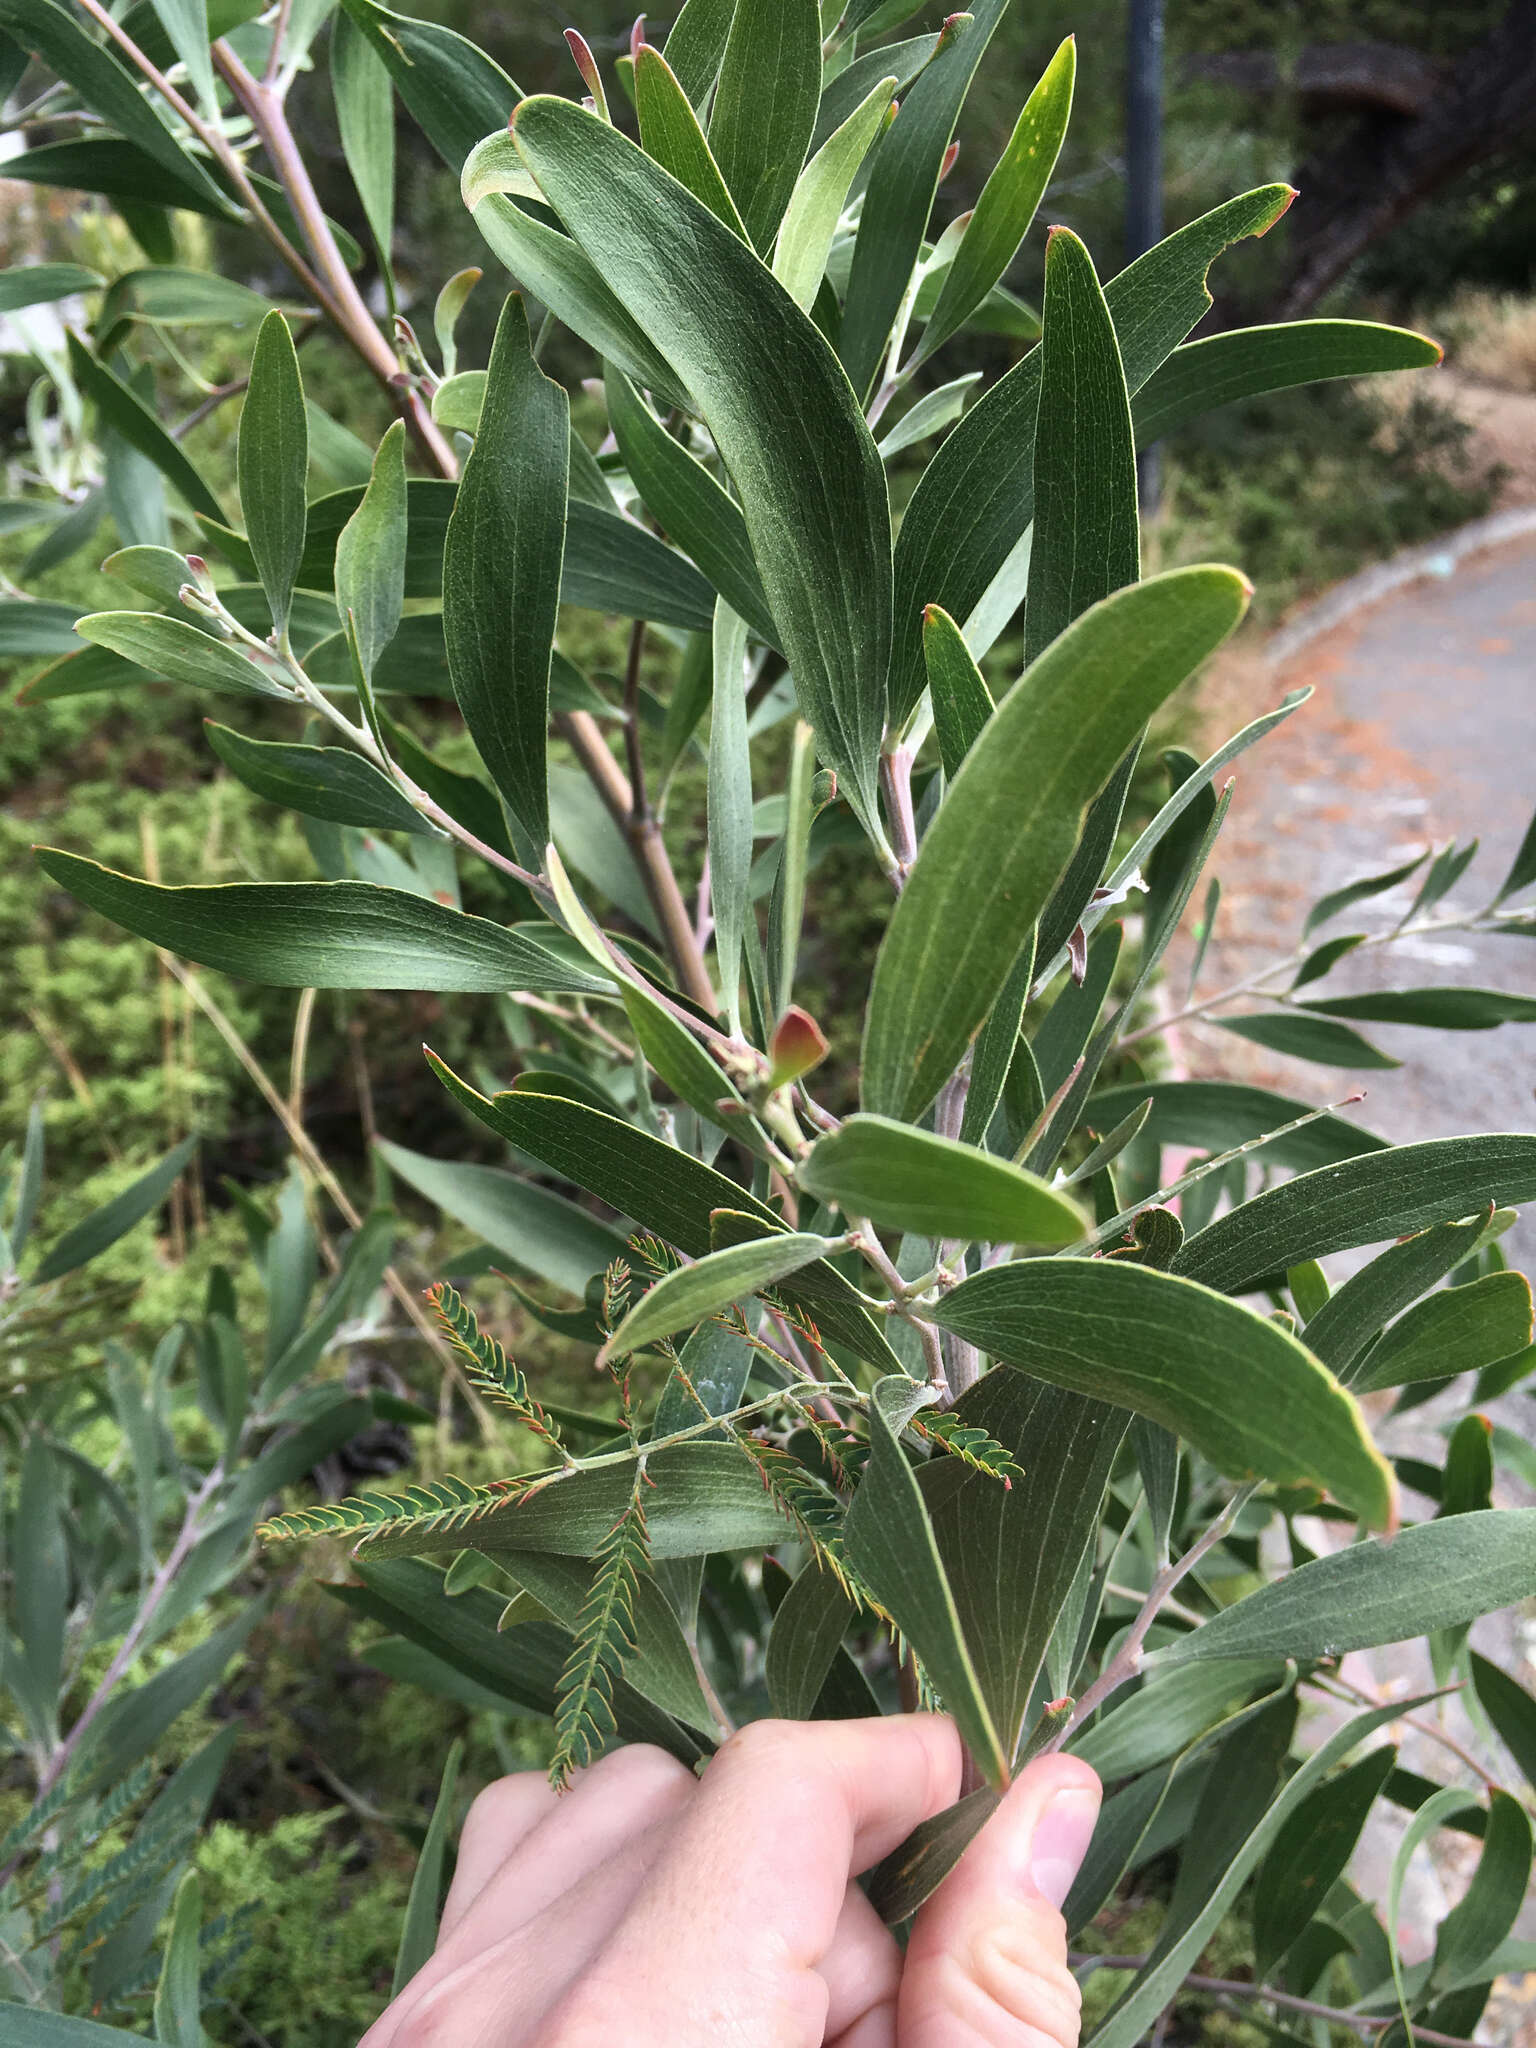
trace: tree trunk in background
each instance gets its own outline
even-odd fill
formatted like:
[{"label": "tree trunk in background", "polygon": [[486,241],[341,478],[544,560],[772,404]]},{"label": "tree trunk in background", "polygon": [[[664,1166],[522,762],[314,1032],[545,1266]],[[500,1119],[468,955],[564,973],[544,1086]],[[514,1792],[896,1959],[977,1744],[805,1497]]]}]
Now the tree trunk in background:
[{"label": "tree trunk in background", "polygon": [[[1444,72],[1428,93],[1359,90],[1351,96],[1367,108],[1345,138],[1317,149],[1301,162],[1294,176],[1302,200],[1293,213],[1286,274],[1264,310],[1267,318],[1292,318],[1307,314],[1365,251],[1460,174],[1492,158],[1536,128],[1536,0],[1512,0],[1499,25]],[[1327,51],[1310,51],[1298,61],[1290,85],[1310,97],[1307,71],[1315,70],[1321,83]],[[1337,80],[1315,96],[1338,104]],[[1231,66],[1216,58],[1197,67],[1209,73]],[[1403,84],[1395,71],[1389,83]]]}]

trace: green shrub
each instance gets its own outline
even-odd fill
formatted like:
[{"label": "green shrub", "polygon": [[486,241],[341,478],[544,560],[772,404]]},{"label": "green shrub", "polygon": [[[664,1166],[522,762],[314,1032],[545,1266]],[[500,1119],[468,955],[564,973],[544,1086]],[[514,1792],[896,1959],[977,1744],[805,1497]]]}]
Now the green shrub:
[{"label": "green shrub", "polygon": [[[465,1398],[521,1434],[524,1472],[447,1471],[272,1517],[265,1533],[352,1542],[344,1605],[388,1631],[372,1661],[471,1707],[547,1716],[557,1781],[616,1739],[646,1738],[697,1764],[738,1721],[940,1700],[961,1728],[981,1791],[876,1870],[870,1893],[892,1923],[922,1903],[1029,1751],[1070,1743],[1116,1788],[1070,1922],[1091,1949],[1124,1881],[1158,1856],[1174,1871],[1154,1942],[1092,2034],[1098,2048],[1131,2048],[1246,1912],[1255,1974],[1217,1987],[1260,2011],[1312,1999],[1373,2035],[1403,2016],[1470,2028],[1511,1947],[1531,1846],[1524,1795],[1481,1788],[1433,1806],[1498,1841],[1431,1965],[1400,1970],[1395,1937],[1343,1876],[1358,1828],[1323,1825],[1370,1769],[1372,1795],[1418,1807],[1426,1786],[1360,1745],[1416,1705],[1361,1706],[1337,1668],[1346,1651],[1421,1635],[1521,1758],[1536,1706],[1469,1646],[1473,1621],[1536,1591],[1531,1514],[1491,1506],[1498,1440],[1473,1407],[1530,1370],[1531,1292],[1498,1250],[1514,1206],[1536,1193],[1536,1137],[1473,1135],[1396,1148],[1330,1110],[1220,1083],[1161,1081],[1138,1005],[1189,905],[1226,814],[1220,772],[1295,702],[1194,762],[1128,850],[1119,827],[1148,724],[1242,619],[1250,589],[1237,570],[1204,564],[1142,577],[1134,452],[1233,398],[1433,362],[1435,345],[1402,329],[1333,320],[1191,340],[1212,263],[1283,213],[1289,188],[1265,185],[1205,213],[1106,285],[1069,230],[1048,238],[1039,311],[1005,284],[1047,184],[1072,99],[1073,46],[1055,56],[967,222],[929,222],[958,109],[1003,8],[998,0],[888,60],[822,28],[812,0],[781,10],[767,92],[761,8],[691,1],[663,56],[639,38],[611,107],[634,85],[642,148],[597,110],[518,89],[473,46],[361,0],[338,17],[343,145],[390,301],[394,94],[444,157],[490,250],[541,303],[506,297],[485,364],[458,355],[455,281],[417,325],[378,325],[297,156],[284,95],[302,55],[249,23],[208,54],[176,15],[179,55],[219,117],[136,90],[148,60],[124,31],[95,46],[72,17],[0,0],[0,20],[184,194],[256,228],[289,268],[267,306],[161,264],[90,287],[91,325],[49,369],[37,459],[113,498],[121,598],[76,622],[19,597],[0,616],[19,652],[61,651],[28,701],[170,683],[220,698],[209,746],[255,796],[300,815],[317,880],[294,878],[282,839],[238,882],[186,865],[143,879],[72,847],[40,855],[58,889],[178,958],[264,986],[427,998],[441,1126],[409,1145],[385,1128],[376,1167],[484,1241],[453,1279],[502,1263],[522,1312],[608,1369],[604,1400],[569,1399],[448,1281],[433,1290],[437,1342]],[[1475,913],[1438,909],[1468,855],[1350,884],[1316,904],[1297,949],[1253,979],[1252,1034],[1368,1064],[1372,1019],[1460,1029],[1533,1020],[1529,997],[1451,988],[1333,995],[1354,936],[1313,933],[1416,873],[1405,929],[1530,930],[1532,839]],[[208,300],[252,341],[231,490],[191,467],[152,353]],[[316,311],[353,347],[400,415],[375,446],[347,443],[308,391],[297,347]],[[805,921],[837,858],[883,880],[882,938],[868,987]],[[1411,1407],[1443,1379],[1458,1383],[1442,1461],[1392,1461],[1360,1396]],[[818,1093],[828,1034],[804,1006],[803,958],[861,1040],[856,1101]],[[1019,356],[980,396],[928,377],[950,339],[983,330]],[[540,359],[600,363],[608,433],[595,445]],[[229,1291],[214,1302],[209,1421],[240,1411]],[[181,1889],[166,1948],[168,1983],[195,1979],[203,1898]],[[230,139],[237,112],[279,174],[297,248]],[[454,996],[478,996],[506,1035],[453,1058]],[[886,459],[947,429],[893,523]],[[451,760],[417,700],[449,696],[474,746]],[[1297,1735],[1303,1700],[1352,1701],[1320,1747]],[[1023,675],[979,668],[1022,614]],[[464,1159],[460,1124],[505,1148],[495,1167]],[[417,1897],[441,1881],[441,1824],[427,1835]],[[1336,1286],[1319,1261],[1370,1248],[1377,1256]],[[352,472],[350,494],[316,491],[315,456]],[[397,1976],[422,1960],[424,1920],[411,1915]],[[128,223],[153,256],[157,225],[135,201]]]}]

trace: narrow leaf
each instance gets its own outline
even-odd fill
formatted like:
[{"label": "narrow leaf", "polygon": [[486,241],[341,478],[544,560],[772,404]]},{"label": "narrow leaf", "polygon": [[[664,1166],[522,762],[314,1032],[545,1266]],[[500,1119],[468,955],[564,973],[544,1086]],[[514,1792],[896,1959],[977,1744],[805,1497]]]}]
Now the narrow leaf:
[{"label": "narrow leaf", "polygon": [[235,647],[199,630],[189,620],[145,612],[102,612],[78,620],[75,628],[81,639],[109,650],[153,674],[194,687],[241,694],[287,699],[290,693],[267,671]]},{"label": "narrow leaf", "polygon": [[737,5],[723,55],[709,131],[709,143],[753,245],[764,253],[770,248],[801,169],[816,121],[822,81],[821,28],[817,0],[775,0],[769,5]]},{"label": "narrow leaf", "polygon": [[337,606],[342,617],[353,619],[359,657],[366,678],[371,681],[381,655],[398,632],[403,610],[408,539],[408,506],[403,423],[395,422],[387,431],[373,461],[371,477],[363,498],[337,540],[334,571]]},{"label": "narrow leaf", "polygon": [[810,1234],[785,1232],[719,1250],[666,1274],[643,1294],[605,1343],[599,1361],[626,1357],[742,1301],[841,1248],[844,1241]]},{"label": "narrow leaf", "polygon": [[931,605],[924,610],[923,650],[936,732],[945,776],[952,781],[995,709],[993,697],[956,624],[939,606]]},{"label": "narrow leaf", "polygon": [[386,278],[391,270],[394,229],[395,179],[394,88],[385,61],[346,10],[337,15],[330,42],[330,74],[343,152]]},{"label": "narrow leaf", "polygon": [[1076,1208],[1031,1173],[963,1143],[878,1116],[857,1114],[814,1144],[796,1171],[800,1186],[854,1218],[918,1236],[1051,1246],[1071,1242],[1083,1235],[1084,1221]]},{"label": "narrow leaf", "polygon": [[801,173],[778,234],[773,260],[773,273],[797,304],[808,313],[823,281],[828,257],[852,182],[887,117],[898,82],[894,74],[881,78],[841,125],[830,135]]},{"label": "narrow leaf", "polygon": [[713,641],[713,689],[709,747],[707,794],[710,893],[715,923],[715,950],[723,1001],[734,1030],[740,1028],[740,985],[743,939],[751,913],[752,823],[752,773],[746,710],[746,625],[722,598],[716,608]]},{"label": "narrow leaf", "polygon": [[239,781],[260,796],[297,813],[367,830],[395,830],[430,836],[433,831],[391,780],[352,749],[255,741],[210,720],[204,723],[209,745]]},{"label": "narrow leaf", "polygon": [[463,1754],[463,1740],[455,1740],[448,1750],[438,1792],[412,1878],[394,1970],[391,1997],[396,1999],[429,1959],[437,1940],[440,1895],[456,1800],[458,1776]]},{"label": "narrow leaf", "polygon": [[643,42],[636,55],[634,78],[636,107],[642,147],[744,241],[750,238],[691,104],[661,51]]},{"label": "narrow leaf", "polygon": [[238,440],[238,482],[248,539],[279,637],[286,636],[290,605],[304,551],[306,520],[305,488],[308,465],[308,425],[297,357],[285,318],[274,310],[262,323],[251,363]]}]

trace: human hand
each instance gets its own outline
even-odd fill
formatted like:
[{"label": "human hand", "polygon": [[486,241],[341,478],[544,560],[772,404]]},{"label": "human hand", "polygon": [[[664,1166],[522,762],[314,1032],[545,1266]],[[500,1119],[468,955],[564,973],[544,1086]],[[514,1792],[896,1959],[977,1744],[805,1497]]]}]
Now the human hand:
[{"label": "human hand", "polygon": [[948,1718],[916,1715],[812,1724],[760,1720],[727,1741],[701,1779],[656,1748],[622,1748],[582,1774],[561,1799],[534,1773],[501,1779],[471,1806],[434,1956],[368,2032],[360,2048],[825,2048],[1077,2048],[1080,2008],[1059,1907],[1088,1846],[1101,1792],[1091,1768],[1069,1756],[1040,1757],[1021,1774],[959,1864],[917,1916],[905,1957],[853,1880],[960,1795],[963,1749]]}]

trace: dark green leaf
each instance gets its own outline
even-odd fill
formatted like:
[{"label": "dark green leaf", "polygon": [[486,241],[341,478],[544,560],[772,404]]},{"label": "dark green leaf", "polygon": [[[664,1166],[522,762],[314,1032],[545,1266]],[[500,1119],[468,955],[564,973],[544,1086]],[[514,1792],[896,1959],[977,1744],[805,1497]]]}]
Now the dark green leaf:
[{"label": "dark green leaf", "polygon": [[57,0],[0,0],[0,27],[72,87],[82,101],[151,158],[179,184],[189,186],[224,218],[230,218],[234,210],[199,161],[182,148],[154,100],[139,90],[137,77],[122,64],[110,47],[92,38]]},{"label": "dark green leaf", "polygon": [[22,1456],[12,1535],[13,1612],[32,1694],[56,1729],[55,1704],[60,1689],[66,1630],[71,1604],[71,1570],[65,1541],[61,1468],[43,1436],[32,1435]]},{"label": "dark green leaf", "polygon": [[1320,1910],[1337,1880],[1344,1874],[1372,1807],[1396,1761],[1395,1747],[1378,1748],[1318,1787],[1288,1818],[1260,1867],[1253,1892],[1253,1922],[1257,1981],[1263,1981]]},{"label": "dark green leaf", "polygon": [[1011,1262],[972,1274],[930,1312],[941,1326],[1042,1380],[1130,1408],[1184,1437],[1231,1477],[1320,1484],[1376,1527],[1392,1527],[1397,1507],[1391,1469],[1373,1445],[1356,1402],[1278,1325],[1171,1275],[1131,1264],[1055,1258]]},{"label": "dark green leaf", "polygon": [[1497,1788],[1490,1793],[1488,1819],[1481,1856],[1468,1891],[1441,1923],[1437,1936],[1432,1975],[1439,1984],[1463,1981],[1488,1963],[1513,1927],[1527,1899],[1532,1860],[1532,1822],[1516,1799]]},{"label": "dark green leaf", "polygon": [[1275,1657],[1226,1660],[1210,1667],[1182,1667],[1145,1676],[1133,1694],[1122,1693],[1086,1729],[1073,1737],[1070,1747],[1107,1780],[1130,1777],[1169,1761],[1212,1735],[1259,1695],[1268,1696],[1288,1680],[1286,1662]]},{"label": "dark green leaf", "polygon": [[1411,876],[1423,863],[1428,856],[1428,849],[1411,860],[1385,872],[1351,883],[1318,899],[1308,914],[1303,927],[1304,936],[1354,904],[1387,892]]},{"label": "dark green leaf", "polygon": [[1139,576],[1139,524],[1129,402],[1114,327],[1087,250],[1068,229],[1054,229],[1047,245],[1039,414],[1034,453],[1035,522],[1026,611],[1026,660],[1033,660],[1082,612]]},{"label": "dark green leaf", "polygon": [[1471,1283],[1437,1291],[1406,1313],[1376,1342],[1350,1380],[1361,1394],[1478,1370],[1525,1350],[1532,1342],[1532,1299],[1530,1283],[1519,1273],[1506,1271],[1487,1274]]},{"label": "dark green leaf", "polygon": [[1142,388],[1134,408],[1137,444],[1146,447],[1195,418],[1242,399],[1313,382],[1433,366],[1444,353],[1434,341],[1411,331],[1364,321],[1322,319],[1241,328],[1178,347]]},{"label": "dark green leaf", "polygon": [[196,1137],[185,1140],[119,1195],[67,1232],[46,1254],[31,1278],[34,1285],[51,1281],[87,1263],[159,1207],[191,1159],[197,1143]]},{"label": "dark green leaf", "polygon": [[953,620],[939,606],[931,605],[924,610],[923,651],[936,731],[945,776],[952,781],[995,709],[993,697]]},{"label": "dark green leaf", "polygon": [[0,313],[10,313],[37,304],[54,302],[79,294],[100,290],[105,281],[97,272],[72,263],[40,263],[20,265],[0,271]]},{"label": "dark green leaf", "polygon": [[1485,988],[1454,986],[1450,987],[1379,991],[1324,1000],[1309,1000],[1308,1008],[1326,1016],[1453,1030],[1487,1030],[1507,1022],[1536,1022],[1536,998]]},{"label": "dark green leaf", "polygon": [[550,837],[546,752],[550,663],[560,596],[568,478],[569,408],[565,390],[543,375],[534,361],[523,301],[513,295],[503,309],[491,358],[486,397],[472,454],[466,465],[444,549],[444,631],[456,697],[475,742],[535,858]]},{"label": "dark green leaf", "polygon": [[845,1519],[845,1542],[848,1559],[862,1583],[891,1616],[919,1656],[954,1719],[977,1766],[995,1791],[1008,1783],[1009,1762],[981,1690],[917,1478],[902,1451],[891,1418],[910,1412],[915,1387],[903,1377],[879,1381],[870,1401],[871,1458]]},{"label": "dark green leaf", "polygon": [[1472,1676],[1478,1701],[1498,1737],[1532,1786],[1536,1788],[1536,1699],[1512,1676],[1474,1651],[1471,1657]]},{"label": "dark green leaf", "polygon": [[76,335],[67,336],[71,370],[83,393],[95,403],[105,421],[163,474],[193,510],[222,521],[223,510],[199,473],[138,394],[91,355]]},{"label": "dark green leaf", "polygon": [[1005,1367],[987,1374],[957,1401],[953,1412],[967,1424],[984,1429],[1025,1468],[1008,1486],[949,1457],[930,1461],[920,1482],[978,1682],[1007,1756],[1015,1757],[1046,1650],[1099,1519],[1106,1481],[1127,1424],[1123,1410],[1042,1384]]},{"label": "dark green leaf", "polygon": [[51,877],[88,905],[142,938],[205,965],[272,986],[394,988],[497,992],[521,989],[606,994],[612,985],[519,935],[425,897],[364,882],[261,884],[165,887],[138,880],[61,850],[43,849],[38,858]]},{"label": "dark green leaf", "polygon": [[1516,1133],[1447,1138],[1403,1146],[1326,1166],[1269,1189],[1186,1240],[1176,1270],[1224,1292],[1238,1292],[1305,1259],[1401,1236],[1494,1203],[1514,1206],[1536,1197],[1536,1138]]},{"label": "dark green leaf", "polygon": [[1304,1114],[1310,1106],[1296,1099],[1230,1082],[1131,1082],[1096,1092],[1085,1105],[1084,1120],[1097,1130],[1115,1127],[1141,1100],[1151,1099],[1153,1109],[1144,1133],[1151,1141],[1216,1153],[1260,1139],[1248,1158],[1300,1171],[1387,1148],[1384,1140],[1341,1118],[1329,1114],[1265,1145],[1264,1132],[1279,1129]]},{"label": "dark green leaf", "polygon": [[403,423],[394,422],[386,432],[373,462],[370,480],[356,509],[335,542],[334,573],[337,607],[344,620],[350,614],[354,625],[358,656],[365,678],[372,681],[379,659],[399,629],[404,603],[408,541],[408,504]]},{"label": "dark green leaf", "polygon": [[801,702],[845,791],[869,823],[876,817],[875,764],[885,724],[884,682],[890,641],[889,511],[883,467],[854,396],[821,335],[734,234],[626,140],[578,107],[543,97],[518,109],[517,142],[544,190],[604,277],[694,395],[738,492],[772,616],[778,622]]},{"label": "dark green leaf", "polygon": [[[1003,277],[1028,232],[1056,163],[1070,115],[1075,75],[1075,40],[1069,36],[1059,47],[1020,114],[1008,144],[982,190],[953,262],[948,266],[913,365],[924,360],[969,318]],[[1050,288],[1047,258],[1047,295]]]},{"label": "dark green leaf", "polygon": [[917,1827],[896,1850],[885,1857],[868,1879],[867,1894],[877,1914],[888,1925],[897,1925],[915,1912],[935,1890],[997,1808],[998,1794],[985,1785]]},{"label": "dark green leaf", "polygon": [[211,748],[239,780],[261,797],[304,815],[365,829],[431,834],[431,829],[388,777],[350,749],[255,741],[208,720],[204,727]]},{"label": "dark green leaf", "polygon": [[[883,137],[870,170],[848,282],[840,338],[840,353],[855,391],[866,396],[875,383],[929,221],[945,155],[968,90],[1006,6],[1006,0],[978,0],[970,13],[948,17],[931,57],[903,99],[900,116]],[[943,592],[925,589],[917,593],[918,600],[947,601]]]},{"label": "dark green leaf", "polygon": [[[891,665],[890,708],[893,721],[904,718],[921,693],[924,680],[920,628],[924,605],[937,602],[963,626],[1029,526],[1033,513],[1033,462],[1041,361],[1038,349],[1027,356],[966,414],[927,467],[903,519],[895,553],[896,635]],[[1211,307],[1205,277],[1213,260],[1232,242],[1266,230],[1290,202],[1290,187],[1268,186],[1228,202],[1175,233],[1108,283],[1104,294],[1116,329],[1127,385],[1133,395]]]},{"label": "dark green leaf", "polygon": [[497,1168],[431,1158],[379,1139],[376,1147],[388,1166],[418,1191],[505,1256],[516,1269],[581,1296],[589,1280],[624,1252],[624,1238],[585,1210],[546,1189]]},{"label": "dark green leaf", "polygon": [[825,84],[811,147],[818,152],[884,76],[894,75],[898,94],[911,84],[932,56],[939,41],[937,34],[926,34],[869,51],[857,57]]},{"label": "dark green leaf", "polygon": [[[878,957],[866,1025],[862,1083],[866,1108],[911,1120],[933,1099],[985,1017],[1076,844],[1084,810],[1156,708],[1236,625],[1246,605],[1247,584],[1230,569],[1198,568],[1170,572],[1107,598],[1060,635],[1000,704],[946,795],[896,907]],[[1020,762],[1032,763],[1031,802],[1019,801]]]},{"label": "dark green leaf", "polygon": [[767,1647],[765,1676],[774,1713],[784,1719],[812,1719],[824,1684],[858,1610],[853,1600],[831,1572],[823,1570],[813,1561],[805,1566],[791,1585],[775,1615]]},{"label": "dark green leaf", "polygon": [[921,1236],[1043,1245],[1068,1244],[1084,1234],[1083,1219],[1074,1206],[1029,1172],[966,1144],[878,1116],[857,1115],[815,1143],[796,1170],[800,1185],[823,1201],[837,1205],[852,1219],[869,1219],[878,1226]]},{"label": "dark green leaf", "polygon": [[1409,1639],[1439,1628],[1454,1627],[1531,1596],[1536,1589],[1536,1510],[1484,1510],[1407,1528],[1391,1542],[1367,1541],[1309,1562],[1227,1608],[1173,1644],[1152,1654],[1155,1665],[1217,1657],[1264,1655],[1312,1659]]},{"label": "dark green leaf", "polygon": [[1353,1069],[1395,1069],[1403,1063],[1378,1049],[1356,1031],[1325,1018],[1288,1010],[1237,1016],[1221,1016],[1212,1020],[1222,1029],[1273,1052],[1325,1065]]},{"label": "dark green leaf", "polygon": [[449,1748],[438,1793],[412,1879],[393,1975],[391,1997],[396,1999],[430,1958],[437,1939],[439,1908],[450,1831],[454,1815],[458,1775],[463,1754],[463,1740],[456,1740]]},{"label": "dark green leaf", "polygon": [[635,59],[634,84],[641,143],[645,150],[743,239],[750,239],[687,95],[659,49],[642,42]]},{"label": "dark green leaf", "polygon": [[1341,935],[1313,949],[1303,961],[1291,986],[1292,991],[1324,977],[1338,961],[1364,942],[1366,933]]},{"label": "dark green leaf", "polygon": [[407,109],[452,171],[456,173],[479,138],[504,128],[520,95],[518,87],[482,50],[462,36],[436,22],[394,12],[372,0],[342,0],[347,14],[383,61]]},{"label": "dark green leaf", "polygon": [[[767,1231],[782,1231],[782,1219],[729,1178],[633,1126],[571,1098],[515,1089],[486,1100],[434,1058],[432,1064],[447,1088],[470,1113],[552,1171],[584,1188],[695,1259],[714,1249],[710,1221],[716,1211],[743,1211]],[[894,1366],[894,1355],[848,1283],[831,1268],[812,1267],[783,1282],[777,1291],[812,1317],[826,1335],[849,1346],[872,1362]]]},{"label": "dark green leaf", "polygon": [[775,5],[737,5],[722,60],[709,131],[710,146],[751,242],[762,252],[770,248],[802,167],[815,125],[822,82],[821,26],[817,0],[775,0]]},{"label": "dark green leaf", "polygon": [[308,425],[297,358],[287,323],[275,310],[262,323],[250,367],[249,384],[241,414],[238,447],[239,491],[249,545],[280,637],[285,635],[292,596],[304,555],[308,458]]},{"label": "dark green leaf", "polygon": [[604,373],[609,420],[625,464],[639,494],[664,530],[687,552],[717,590],[760,639],[776,645],[778,636],[768,609],[741,510],[703,466],[654,417],[623,373],[608,365]]},{"label": "dark green leaf", "polygon": [[68,654],[78,650],[81,643],[75,628],[78,608],[68,604],[21,598],[0,599],[0,655],[11,659]]},{"label": "dark green leaf", "polygon": [[202,1913],[200,1880],[197,1871],[187,1870],[177,1884],[170,1931],[164,1951],[153,2006],[155,2040],[169,2048],[203,2048],[204,2036],[201,2020],[200,1938]]},{"label": "dark green leaf", "polygon": [[1536,878],[1536,816],[1532,817],[1510,869],[1501,886],[1495,901],[1500,903],[1526,889]]}]

